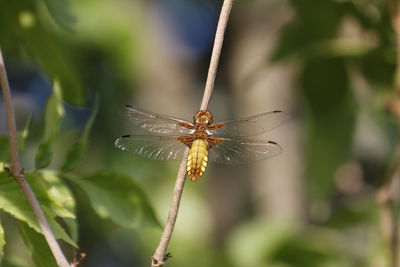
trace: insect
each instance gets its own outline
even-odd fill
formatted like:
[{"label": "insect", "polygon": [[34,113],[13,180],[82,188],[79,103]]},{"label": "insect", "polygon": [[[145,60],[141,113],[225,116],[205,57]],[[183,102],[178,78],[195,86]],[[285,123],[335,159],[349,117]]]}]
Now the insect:
[{"label": "insect", "polygon": [[172,160],[182,157],[186,146],[190,148],[187,163],[187,174],[192,181],[196,181],[204,174],[208,160],[224,164],[243,164],[277,155],[283,150],[278,144],[272,141],[248,139],[244,137],[259,135],[278,126],[287,118],[285,113],[278,110],[260,114],[241,119],[214,122],[212,113],[205,110],[198,111],[193,118],[193,123],[177,118],[156,113],[132,106],[126,105],[125,115],[130,123],[137,129],[143,129],[148,134],[142,135],[137,134],[120,136],[115,142],[116,147],[150,159],[165,160]]}]

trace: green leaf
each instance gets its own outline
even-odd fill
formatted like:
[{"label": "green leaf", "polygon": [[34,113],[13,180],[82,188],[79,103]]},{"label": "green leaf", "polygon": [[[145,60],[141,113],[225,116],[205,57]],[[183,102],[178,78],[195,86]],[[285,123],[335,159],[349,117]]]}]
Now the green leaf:
[{"label": "green leaf", "polygon": [[[76,243],[78,239],[78,227],[77,222],[75,218],[75,200],[72,193],[66,185],[62,181],[58,176],[58,175],[55,171],[47,170],[40,171],[41,178],[45,181],[46,189],[49,195],[53,202],[67,210],[67,213],[57,213],[58,216],[62,217],[67,226],[68,226],[69,234]],[[65,210],[62,211],[65,212]]]},{"label": "green leaf", "polygon": [[228,244],[227,249],[228,254],[235,266],[246,266],[250,267],[263,266],[267,266],[265,263],[265,258],[271,257],[280,245],[285,240],[295,233],[295,229],[294,225],[287,221],[269,220],[262,218],[257,218],[242,224],[238,227],[232,233],[227,243]]},{"label": "green leaf", "polygon": [[50,80],[58,79],[61,85],[62,93],[64,100],[73,105],[85,105],[85,91],[82,84],[81,76],[77,69],[76,63],[73,59],[72,51],[71,53],[65,45],[65,44],[54,38],[53,36],[49,35],[47,31],[41,27],[35,27],[28,31],[22,31],[18,36],[23,44],[24,49],[36,60],[46,73]]},{"label": "green leaf", "polygon": [[315,54],[315,45],[319,45],[324,42],[336,36],[338,27],[341,25],[344,12],[342,7],[334,1],[321,1],[305,0],[301,1],[291,0],[291,4],[297,14],[295,18],[285,26],[280,38],[279,43],[276,47],[271,59],[275,61],[282,60],[294,56],[303,58]]},{"label": "green leaf", "polygon": [[23,131],[18,133],[18,145],[19,151],[23,151],[25,147],[25,143],[27,138],[28,138],[29,133],[32,123],[33,115],[30,115],[27,120],[24,129],[22,130]]},{"label": "green leaf", "polygon": [[94,209],[99,216],[109,219],[118,225],[125,227],[134,229],[143,226],[160,226],[155,214],[143,190],[128,176],[120,174],[108,172],[102,172],[80,178],[69,176],[65,177],[82,189],[88,196]]},{"label": "green leaf", "polygon": [[[2,171],[0,174],[0,209],[6,212],[17,219],[26,223],[37,232],[41,234],[41,230],[31,207],[25,197],[22,190],[15,180]],[[64,218],[74,218],[74,214],[73,214],[61,205],[59,200],[55,201],[54,193],[48,192],[49,185],[46,185],[41,173],[37,173],[29,174],[28,172],[25,176],[42,208],[51,227],[56,237],[60,238],[74,246],[76,246],[75,242],[69,237],[61,226],[56,222],[55,217],[58,216]]]},{"label": "green leaf", "polygon": [[331,230],[315,227],[299,230],[295,223],[287,220],[274,220],[263,218],[256,218],[242,224],[233,231],[227,242],[227,251],[233,266],[244,266],[248,267],[265,266],[317,267],[326,266],[356,266],[355,262],[352,262],[352,250],[357,250],[343,245],[348,237],[340,231]]},{"label": "green leaf", "polygon": [[[11,161],[10,160],[9,141],[8,137],[4,136],[0,136],[0,161],[7,162]],[[32,123],[32,117],[34,116],[30,116],[27,121],[23,130],[23,131],[18,133],[18,145],[19,151],[20,151],[24,150],[25,146],[25,142],[29,134],[29,131]]]},{"label": "green leaf", "polygon": [[76,23],[76,18],[72,13],[70,9],[69,4],[67,0],[43,0],[46,5],[49,11],[56,23],[60,25],[62,27],[68,30],[72,30],[73,25]]},{"label": "green leaf", "polygon": [[45,144],[46,143],[51,142],[56,134],[58,133],[58,129],[65,112],[62,101],[62,94],[61,87],[59,81],[55,80],[53,88],[53,95],[49,98],[46,109],[45,114],[45,124],[46,122],[43,140]]},{"label": "green leaf", "polygon": [[45,167],[49,165],[51,161],[52,157],[52,144],[48,143],[43,143],[39,145],[36,156],[35,161],[35,163],[36,169],[40,169]]},{"label": "green leaf", "polygon": [[87,140],[83,140],[82,137],[67,151],[65,161],[61,169],[63,172],[67,172],[71,170],[77,166],[83,159],[86,153],[87,149]]},{"label": "green leaf", "polygon": [[19,262],[19,259],[13,259],[15,258],[9,259],[10,258],[5,258],[4,261],[3,261],[1,266],[4,267],[25,267],[26,265],[26,264],[24,265]]},{"label": "green leaf", "polygon": [[327,200],[335,190],[334,179],[335,172],[339,166],[345,162],[350,155],[350,151],[353,138],[353,133],[355,125],[355,115],[357,108],[354,101],[354,97],[349,85],[349,79],[346,69],[346,65],[344,60],[339,58],[327,58],[325,59],[317,59],[307,62],[301,74],[301,85],[303,97],[307,101],[310,113],[307,143],[307,174],[311,196],[321,200]]},{"label": "green leaf", "polygon": [[51,201],[52,205],[54,205],[54,210],[57,216],[65,218],[75,218],[74,214],[75,210],[75,201],[72,194],[68,188],[58,177],[56,172],[51,170],[44,170],[32,174],[28,174],[29,177],[33,177],[32,179],[42,180],[41,185],[48,195],[48,197]]},{"label": "green leaf", "polygon": [[79,139],[67,152],[65,161],[61,169],[65,172],[69,171],[76,167],[83,159],[86,154],[88,147],[88,140],[90,132],[99,109],[99,101],[97,96],[96,98],[95,105],[93,109],[92,113],[86,125],[82,135]]},{"label": "green leaf", "polygon": [[19,222],[19,229],[23,240],[26,245],[33,260],[36,266],[41,267],[56,267],[58,266],[50,249],[43,235],[38,233],[29,227],[25,223]]},{"label": "green leaf", "polygon": [[49,165],[51,161],[52,155],[52,148],[53,142],[55,138],[58,133],[60,124],[65,112],[63,107],[61,86],[58,81],[54,81],[53,95],[49,99],[46,107],[45,116],[45,126],[42,143],[40,144],[36,155],[35,164],[37,169],[43,168]]}]

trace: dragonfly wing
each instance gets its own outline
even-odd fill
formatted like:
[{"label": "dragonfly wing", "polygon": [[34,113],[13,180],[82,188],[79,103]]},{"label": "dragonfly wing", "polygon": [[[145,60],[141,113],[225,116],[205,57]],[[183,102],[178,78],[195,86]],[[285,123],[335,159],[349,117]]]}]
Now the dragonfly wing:
[{"label": "dragonfly wing", "polygon": [[158,160],[173,160],[181,158],[186,147],[186,146],[177,139],[177,136],[166,136],[144,135],[126,135],[118,138],[115,142],[115,146],[125,151],[131,152],[135,154],[146,158]]},{"label": "dragonfly wing", "polygon": [[215,124],[224,124],[224,126],[220,128],[212,130],[209,130],[209,134],[215,137],[245,136],[252,136],[261,134],[274,128],[278,126],[287,120],[289,116],[286,113],[279,110],[270,112],[264,113],[237,120],[231,120],[218,122]]},{"label": "dragonfly wing", "polygon": [[185,120],[159,114],[139,108],[128,105],[126,105],[124,114],[125,114],[129,122],[134,126],[147,131],[156,134],[175,135],[189,135],[195,131],[181,125],[184,125],[192,126],[192,124]]},{"label": "dragonfly wing", "polygon": [[282,152],[282,148],[276,143],[272,141],[253,140],[228,139],[223,138],[224,141],[218,143],[214,146],[209,149],[209,158],[213,161],[222,164],[245,164],[249,163],[253,161],[262,160],[279,154]]}]

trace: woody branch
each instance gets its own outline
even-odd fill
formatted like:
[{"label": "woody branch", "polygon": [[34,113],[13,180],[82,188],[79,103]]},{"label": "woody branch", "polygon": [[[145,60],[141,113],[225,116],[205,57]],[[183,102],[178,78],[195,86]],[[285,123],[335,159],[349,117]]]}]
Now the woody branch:
[{"label": "woody branch", "polygon": [[[151,265],[153,267],[158,267],[163,266],[165,262],[171,255],[166,252],[169,243],[173,232],[179,209],[180,202],[184,186],[186,174],[186,162],[189,150],[190,149],[186,148],[178,173],[169,210],[167,221],[165,226],[158,246],[152,258]],[[200,108],[200,110],[207,110],[208,106],[214,87],[218,66],[220,56],[226,27],[231,9],[233,4],[233,0],[224,0],[221,10],[217,28],[207,78],[206,84]]]},{"label": "woody branch", "polygon": [[56,260],[57,264],[61,267],[68,267],[70,266],[61,249],[59,246],[47,220],[30,186],[26,180],[19,160],[15,122],[14,108],[13,108],[10,90],[3,58],[2,54],[0,49],[0,82],[6,114],[11,157],[11,167],[8,172],[14,178],[21,188],[38,221],[39,225],[46,240]]}]

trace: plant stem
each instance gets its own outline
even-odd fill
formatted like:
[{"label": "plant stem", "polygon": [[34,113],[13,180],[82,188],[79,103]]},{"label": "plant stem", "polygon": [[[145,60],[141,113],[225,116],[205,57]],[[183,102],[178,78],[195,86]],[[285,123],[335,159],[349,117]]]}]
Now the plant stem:
[{"label": "plant stem", "polygon": [[[186,162],[189,150],[188,147],[185,151],[178,173],[175,185],[172,199],[169,210],[167,221],[158,246],[152,258],[151,267],[158,267],[163,266],[165,262],[170,257],[170,254],[166,254],[166,251],[173,232],[179,209],[180,202],[183,191],[186,175]],[[220,15],[216,32],[210,64],[207,77],[207,80],[200,108],[200,110],[207,110],[208,106],[214,87],[218,66],[220,56],[226,27],[231,9],[233,4],[233,0],[224,0]]]},{"label": "plant stem", "polygon": [[0,51],[0,83],[2,91],[6,114],[11,155],[11,167],[9,174],[18,182],[34,213],[37,218],[39,225],[46,240],[56,260],[57,264],[61,267],[69,267],[70,265],[68,262],[59,246],[46,218],[30,186],[26,180],[19,160],[15,122],[14,108],[13,108],[10,90],[3,58],[1,50]]},{"label": "plant stem", "polygon": [[[397,214],[395,201],[396,197],[394,194],[398,194],[396,186],[398,184],[400,177],[400,141],[397,141],[396,150],[395,150],[393,167],[389,171],[387,182],[378,190],[378,203],[380,206],[380,217],[382,230],[390,251],[390,267],[399,267],[399,219]],[[393,87],[394,97],[389,105],[389,109],[397,119],[397,130],[399,135],[400,133],[400,83],[400,5],[398,0],[387,0],[387,4],[391,19],[393,29],[395,34],[396,48],[396,67]]]},{"label": "plant stem", "polygon": [[181,162],[176,181],[173,193],[173,195],[166,224],[158,246],[152,258],[152,266],[157,267],[163,265],[168,256],[166,256],[166,252],[169,242],[170,241],[175,224],[180,204],[181,197],[183,192],[186,174],[186,161],[188,154],[189,150],[187,147],[183,156],[183,160]]},{"label": "plant stem", "polygon": [[205,89],[201,105],[199,110],[207,110],[208,105],[213,91],[217,72],[220,55],[221,53],[224,36],[230,12],[233,4],[233,0],[224,0],[220,15],[215,37],[212,54],[209,67]]}]

